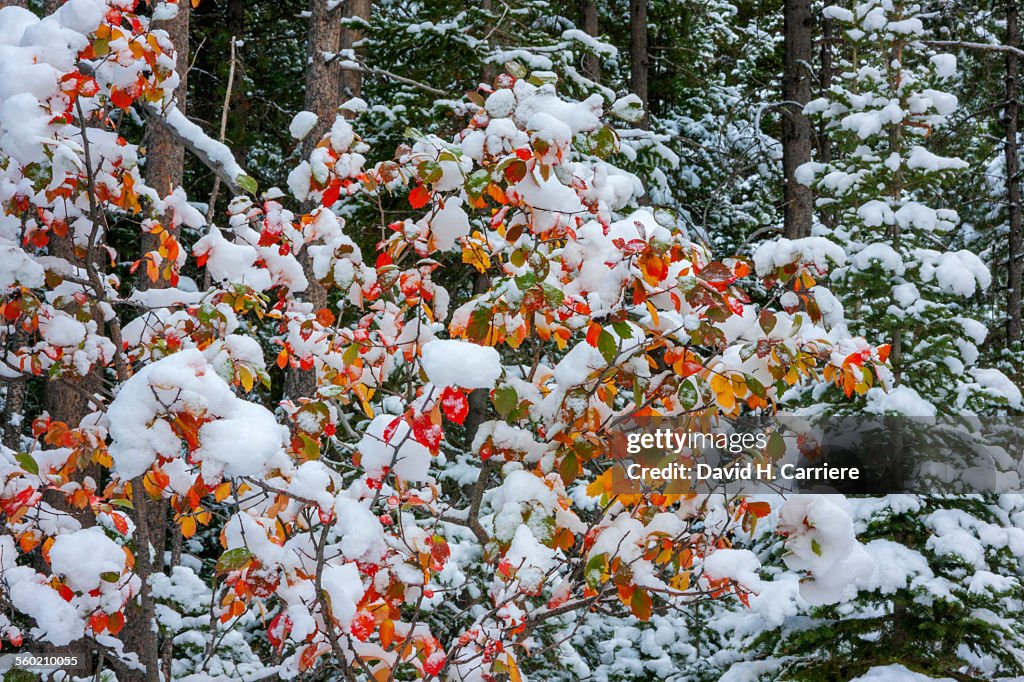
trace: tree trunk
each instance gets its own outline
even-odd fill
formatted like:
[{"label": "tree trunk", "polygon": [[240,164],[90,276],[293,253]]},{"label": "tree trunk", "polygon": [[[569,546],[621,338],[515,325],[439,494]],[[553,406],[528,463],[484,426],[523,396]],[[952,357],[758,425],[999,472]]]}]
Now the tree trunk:
[{"label": "tree trunk", "polygon": [[[595,37],[600,34],[599,19],[596,0],[581,0],[581,10],[583,29],[588,35]],[[600,82],[601,78],[601,62],[597,55],[591,54],[586,54],[583,60],[583,70],[585,75],[596,82]]]},{"label": "tree trunk", "polygon": [[[346,70],[341,72],[342,102],[352,98],[361,96],[363,80],[363,73],[358,71]],[[343,23],[341,28],[340,45],[341,50],[354,50],[357,58],[361,60],[364,56],[364,51],[356,45],[364,36],[362,29]],[[348,0],[344,3],[346,8],[345,19],[359,20],[368,22],[371,15],[371,0]]]},{"label": "tree trunk", "polygon": [[[826,96],[832,86],[833,76],[833,23],[831,19],[821,16],[821,27],[822,35],[819,62],[819,96]],[[824,164],[830,163],[832,159],[832,140],[825,121],[820,121],[817,132],[817,153],[819,161]],[[820,213],[820,220],[827,227],[832,229],[835,225],[835,218],[833,210],[825,210]]]},{"label": "tree trunk", "polygon": [[53,13],[62,5],[64,0],[44,0],[44,15],[49,15]]},{"label": "tree trunk", "polygon": [[[330,0],[311,0],[307,50],[306,86],[304,108],[318,116],[316,124],[303,141],[302,150],[303,157],[307,157],[334,123],[343,97],[342,72],[337,61],[323,56],[336,54],[340,51],[342,30],[341,25],[343,7],[349,3],[337,3]],[[292,399],[302,396],[312,397],[316,390],[316,368],[308,370],[288,367],[285,377],[285,395]],[[312,305],[314,311],[325,307],[327,300],[326,290],[317,281],[312,271],[312,260],[305,248],[297,255],[309,283],[302,299]],[[303,212],[313,209],[313,203],[305,202],[302,207]]]},{"label": "tree trunk", "polygon": [[[150,125],[147,130],[145,178],[148,185],[157,191],[161,198],[168,196],[176,188],[182,185],[185,152],[185,148],[165,126]],[[152,22],[153,28],[166,30],[175,48],[177,59],[175,68],[180,80],[174,92],[174,100],[180,112],[185,113],[187,100],[187,77],[189,61],[189,36],[190,2],[179,2],[177,15],[173,19]],[[144,234],[141,241],[143,254],[159,248],[159,238],[151,234]],[[140,268],[140,285],[144,288],[148,286],[165,287],[170,283],[161,278],[151,283],[144,268]],[[168,222],[165,227],[170,230]]]},{"label": "tree trunk", "polygon": [[[1007,309],[1008,317],[1008,340],[1012,342],[1021,340],[1022,324],[1021,308],[1023,259],[1022,246],[1022,217],[1020,163],[1018,142],[1019,120],[1019,56],[1009,50],[1006,54],[1005,94],[1005,166],[1009,232],[1009,260]],[[1007,0],[1007,46],[1020,47],[1018,0]]]},{"label": "tree trunk", "polygon": [[0,0],[0,8],[11,6],[15,6],[24,8],[28,8],[27,0]]},{"label": "tree trunk", "polygon": [[[182,184],[185,148],[164,127],[153,125],[147,131],[147,147],[145,177],[147,184],[156,190],[161,197],[169,195],[173,189]],[[189,24],[190,2],[179,2],[176,18],[163,21],[154,21],[152,25],[153,29],[163,29],[167,32],[174,46],[177,57],[176,70],[180,81],[174,92],[174,99],[179,110],[184,114],[186,109],[187,77],[189,58]]]},{"label": "tree trunk", "polygon": [[[13,450],[20,450],[24,407],[27,390],[27,377],[17,378],[7,382],[4,398],[2,444]],[[20,330],[14,336],[14,345],[18,346],[24,343],[24,335]]]},{"label": "tree trunk", "polygon": [[[140,626],[126,629],[122,637],[126,651],[137,653],[147,672],[133,671],[127,678],[133,682],[159,682],[160,646],[155,618],[155,605],[147,584],[148,577],[163,570],[168,504],[165,500],[154,500],[143,494],[134,494],[134,513],[137,546],[141,549],[136,554],[136,570],[144,584],[137,601],[129,606],[128,619]],[[146,181],[163,198],[183,183],[185,148],[164,126],[151,125],[147,130]],[[180,80],[174,92],[175,105],[184,113],[187,105],[187,80],[190,52],[189,30],[190,18],[190,2],[178,2],[178,13],[173,19],[153,22],[153,28],[166,30],[176,51],[176,71]],[[166,288],[171,283],[162,277],[151,282],[143,272],[140,278],[140,287]],[[160,243],[154,235],[144,234],[142,240],[142,252],[154,251]],[[143,490],[141,478],[133,482],[133,489]],[[170,231],[169,219],[164,226]]]},{"label": "tree trunk", "polygon": [[801,238],[809,235],[812,221],[812,193],[808,186],[800,184],[795,177],[797,168],[811,160],[812,126],[803,111],[811,96],[812,17],[810,0],[784,0],[784,36],[785,58],[783,81],[783,95],[784,101],[782,125],[783,166],[784,176],[784,233],[787,238]]},{"label": "tree trunk", "polygon": [[647,0],[630,0],[630,89],[642,100],[644,111],[644,117],[638,123],[639,127],[646,129],[649,127],[649,109],[648,82],[649,74]]}]

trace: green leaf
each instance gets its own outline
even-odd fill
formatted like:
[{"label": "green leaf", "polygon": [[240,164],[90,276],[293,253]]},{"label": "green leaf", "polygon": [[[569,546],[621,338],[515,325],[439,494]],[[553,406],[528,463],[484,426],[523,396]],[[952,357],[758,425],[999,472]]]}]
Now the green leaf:
[{"label": "green leaf", "polygon": [[595,587],[600,583],[607,561],[607,556],[604,552],[590,558],[587,563],[585,568],[584,575],[585,580],[591,587]]},{"label": "green leaf", "polygon": [[567,451],[559,464],[559,473],[564,485],[568,486],[578,476],[579,468],[577,457],[573,451]]},{"label": "green leaf", "polygon": [[499,415],[504,418],[508,416],[512,411],[518,405],[519,399],[515,389],[510,386],[503,386],[496,389],[492,394],[492,401]]},{"label": "green leaf", "polygon": [[537,283],[537,276],[532,272],[527,272],[515,278],[515,283],[520,291],[525,291]]},{"label": "green leaf", "polygon": [[556,307],[561,305],[565,298],[564,292],[550,284],[544,283],[542,287],[544,291],[544,298],[551,307]]},{"label": "green leaf", "polygon": [[785,455],[786,449],[785,439],[779,432],[775,431],[769,437],[765,452],[768,457],[773,460],[776,460]]},{"label": "green leaf", "polygon": [[216,564],[216,570],[218,574],[227,573],[244,567],[253,557],[252,553],[245,547],[240,547],[225,551],[220,557]]},{"label": "green leaf", "polygon": [[627,322],[623,321],[613,322],[611,326],[618,336],[623,339],[629,339],[633,338],[633,329]]},{"label": "green leaf", "polygon": [[611,127],[606,125],[598,130],[593,137],[594,146],[593,151],[594,155],[603,159],[609,157],[617,151],[618,147],[618,139]]},{"label": "green leaf", "polygon": [[483,194],[490,182],[490,175],[488,171],[481,169],[472,173],[465,182],[465,191],[473,198],[478,198]]},{"label": "green leaf", "polygon": [[39,475],[39,468],[37,462],[28,453],[20,452],[15,457],[16,460],[21,467],[27,472],[33,475]]},{"label": "green leaf", "polygon": [[426,183],[434,183],[441,179],[443,172],[441,166],[436,162],[432,160],[425,160],[417,165],[417,174],[422,181]]},{"label": "green leaf", "polygon": [[258,185],[255,179],[243,173],[235,177],[235,181],[240,188],[252,194],[256,194],[258,190]]},{"label": "green leaf", "polygon": [[816,555],[821,556],[823,552],[820,544],[816,538],[812,538],[811,543],[811,549]]},{"label": "green leaf", "polygon": [[688,410],[692,409],[698,403],[698,392],[696,386],[692,380],[687,380],[680,386],[678,394],[683,407]]},{"label": "green leaf", "polygon": [[127,499],[122,498],[118,498],[110,501],[111,504],[115,506],[121,507],[126,509],[133,510],[134,508],[133,504]]},{"label": "green leaf", "polygon": [[763,399],[767,399],[767,393],[766,389],[762,383],[752,375],[745,375],[746,384],[751,393]]},{"label": "green leaf", "polygon": [[100,578],[106,582],[111,583],[117,583],[120,578],[120,573],[113,571],[108,571],[100,574]]},{"label": "green leaf", "polygon": [[597,347],[605,360],[609,365],[615,362],[618,352],[618,347],[614,337],[607,329],[603,329],[598,338]]},{"label": "green leaf", "polygon": [[511,60],[506,62],[504,66],[507,73],[518,79],[523,79],[528,75],[528,71],[525,65],[517,60]]},{"label": "green leaf", "polygon": [[489,308],[480,307],[473,310],[470,317],[470,321],[467,327],[467,334],[472,341],[483,342],[487,337],[491,329],[492,313]]}]

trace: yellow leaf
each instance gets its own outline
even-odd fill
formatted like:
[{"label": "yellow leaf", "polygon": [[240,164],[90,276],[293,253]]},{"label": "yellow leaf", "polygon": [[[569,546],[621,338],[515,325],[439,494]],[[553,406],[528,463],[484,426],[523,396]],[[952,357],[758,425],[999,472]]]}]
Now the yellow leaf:
[{"label": "yellow leaf", "polygon": [[478,232],[474,232],[472,240],[467,240],[462,252],[462,262],[473,266],[482,273],[490,267],[491,263],[489,256],[483,247],[483,236]]},{"label": "yellow leaf", "polygon": [[506,654],[510,677],[511,682],[522,682],[522,677],[514,658],[510,653]]},{"label": "yellow leaf", "polygon": [[227,498],[231,490],[231,486],[230,482],[226,481],[217,486],[215,490],[214,495],[216,501],[220,502]]},{"label": "yellow leaf", "polygon": [[250,392],[252,390],[254,383],[254,378],[252,373],[246,366],[239,366],[237,370],[238,379],[246,392]]},{"label": "yellow leaf", "polygon": [[196,532],[197,528],[196,519],[191,516],[187,516],[181,520],[180,525],[182,535],[186,538],[191,538]]}]

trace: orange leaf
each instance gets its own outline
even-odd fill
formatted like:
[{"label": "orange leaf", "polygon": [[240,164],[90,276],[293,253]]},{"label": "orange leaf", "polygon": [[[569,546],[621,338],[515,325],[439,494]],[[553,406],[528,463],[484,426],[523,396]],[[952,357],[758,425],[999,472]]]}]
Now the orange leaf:
[{"label": "orange leaf", "polygon": [[418,186],[410,192],[408,199],[413,209],[420,209],[428,203],[430,198],[430,192],[423,186]]},{"label": "orange leaf", "polygon": [[877,347],[877,353],[880,361],[883,363],[887,362],[891,349],[891,344],[885,344]]},{"label": "orange leaf", "polygon": [[107,628],[111,634],[116,636],[124,626],[125,622],[123,614],[120,611],[107,617]]},{"label": "orange leaf", "polygon": [[771,510],[770,503],[761,501],[762,502],[752,502],[747,504],[746,507],[752,514],[758,518],[763,518],[769,514]]}]

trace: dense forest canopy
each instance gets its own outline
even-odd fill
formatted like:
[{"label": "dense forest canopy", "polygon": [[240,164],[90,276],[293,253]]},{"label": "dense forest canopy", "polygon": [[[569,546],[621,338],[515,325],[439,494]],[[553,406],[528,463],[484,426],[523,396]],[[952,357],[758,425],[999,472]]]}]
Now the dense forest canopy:
[{"label": "dense forest canopy", "polygon": [[[6,680],[446,680],[476,682],[539,680],[816,681],[904,682],[1024,679],[1024,521],[1022,387],[1021,37],[1018,0],[425,0],[0,0],[0,671]],[[915,449],[931,489],[894,479],[845,497],[832,489],[709,491],[648,480],[638,489],[621,488],[614,452],[628,426],[668,423],[687,431],[762,429],[737,458],[757,466],[821,460],[825,445],[786,422],[887,424],[876,484],[899,454]],[[928,459],[952,448],[987,464],[960,468]],[[679,445],[673,461],[695,462],[702,450]]]}]

